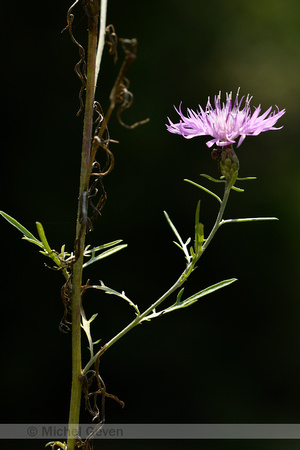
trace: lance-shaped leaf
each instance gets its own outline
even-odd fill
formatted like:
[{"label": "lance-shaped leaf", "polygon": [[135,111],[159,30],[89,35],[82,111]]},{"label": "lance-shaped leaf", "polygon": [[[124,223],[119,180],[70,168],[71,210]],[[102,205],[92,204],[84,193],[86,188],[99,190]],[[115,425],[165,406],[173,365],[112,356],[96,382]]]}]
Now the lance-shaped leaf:
[{"label": "lance-shaped leaf", "polygon": [[[55,252],[53,252],[49,245],[47,240],[45,234],[42,224],[38,222],[36,222],[37,231],[41,240],[39,240],[28,230],[16,220],[7,214],[0,210],[0,213],[8,222],[19,230],[23,235],[23,239],[36,245],[41,248],[40,253],[52,259],[55,263],[58,268],[62,268],[63,266],[60,260]],[[68,277],[68,273],[64,267],[63,272],[66,278]]]},{"label": "lance-shaped leaf", "polygon": [[33,234],[12,217],[2,211],[0,211],[1,216],[4,218],[12,225],[16,228],[23,234],[23,238],[22,239],[26,240],[44,249],[44,247],[43,243],[36,238]]},{"label": "lance-shaped leaf", "polygon": [[190,306],[201,298],[218,290],[231,284],[237,280],[236,278],[231,278],[233,279],[224,280],[202,290],[188,298],[184,300],[181,300],[184,290],[184,288],[182,289],[181,290],[177,296],[176,302],[171,306],[167,308],[162,312],[163,314],[168,313],[172,311]]},{"label": "lance-shaped leaf", "polygon": [[200,291],[192,296],[184,300],[181,300],[184,292],[184,287],[180,290],[177,296],[176,302],[171,306],[163,310],[159,311],[154,310],[148,315],[141,320],[141,322],[145,321],[149,321],[153,319],[161,316],[167,313],[183,308],[187,307],[198,301],[199,298],[203,297],[231,284],[238,279],[232,277],[232,279],[224,280],[209,287]]},{"label": "lance-shaped leaf", "polygon": [[[91,249],[86,248],[85,253],[84,251],[84,256],[91,256],[89,260],[83,264],[83,268],[89,266],[95,262],[107,257],[113,254],[127,247],[127,244],[117,245],[120,241],[121,243],[123,241],[119,239],[119,240],[98,246]],[[96,254],[96,253],[109,247],[113,247],[97,255]]]},{"label": "lance-shaped leaf", "polygon": [[216,198],[221,205],[222,201],[218,195],[201,185],[194,182],[188,179],[183,180],[201,189],[205,192],[209,194],[215,198]]},{"label": "lance-shaped leaf", "polygon": [[[85,268],[90,265],[121,250],[127,247],[127,244],[117,245],[115,245],[123,241],[121,240],[117,240],[110,243],[104,244],[100,246],[90,249],[87,248],[84,253],[84,256],[91,256],[89,260],[83,264],[83,268]],[[108,250],[104,251],[101,253],[96,255],[96,253],[105,249],[109,248]]]}]

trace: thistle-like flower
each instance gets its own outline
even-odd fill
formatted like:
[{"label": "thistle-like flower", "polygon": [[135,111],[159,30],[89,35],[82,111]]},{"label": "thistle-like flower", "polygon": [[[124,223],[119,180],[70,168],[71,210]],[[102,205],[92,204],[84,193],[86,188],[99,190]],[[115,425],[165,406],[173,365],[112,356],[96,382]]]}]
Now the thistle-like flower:
[{"label": "thistle-like flower", "polygon": [[237,146],[238,148],[244,140],[246,136],[251,135],[255,136],[265,131],[281,129],[274,126],[279,118],[285,113],[285,109],[281,110],[276,106],[277,112],[270,107],[266,112],[261,115],[261,104],[251,114],[250,104],[252,97],[248,96],[246,97],[244,106],[242,107],[244,96],[239,101],[239,90],[233,103],[232,102],[232,92],[226,94],[226,103],[221,103],[221,93],[214,98],[215,109],[211,104],[209,97],[205,110],[199,105],[199,111],[194,111],[187,108],[187,117],[183,115],[180,104],[179,108],[174,107],[180,118],[180,123],[174,123],[168,118],[167,130],[172,133],[179,134],[188,139],[198,136],[210,136],[214,138],[206,142],[206,146],[211,147],[215,144],[222,147],[235,143],[237,138],[239,138]]}]

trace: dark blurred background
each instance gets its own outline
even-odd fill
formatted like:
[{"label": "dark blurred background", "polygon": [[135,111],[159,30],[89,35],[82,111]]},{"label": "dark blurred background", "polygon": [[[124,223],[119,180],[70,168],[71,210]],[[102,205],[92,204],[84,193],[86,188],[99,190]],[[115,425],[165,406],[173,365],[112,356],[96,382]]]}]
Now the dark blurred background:
[{"label": "dark blurred background", "polygon": [[[203,299],[191,307],[144,324],[131,332],[114,346],[101,360],[101,373],[108,390],[126,403],[124,410],[112,401],[107,401],[106,418],[111,423],[300,423],[300,336],[299,269],[300,189],[298,141],[300,83],[300,3],[296,0],[211,1],[195,0],[155,0],[147,2],[114,0],[108,3],[108,23],[114,23],[118,37],[138,38],[138,57],[128,74],[135,97],[133,107],[122,115],[127,124],[150,116],[149,124],[131,131],[121,128],[114,115],[110,124],[111,137],[121,142],[112,146],[116,160],[114,172],[104,181],[109,200],[86,242],[95,245],[122,238],[129,248],[87,269],[85,276],[96,284],[100,278],[110,287],[125,292],[143,310],[170,287],[184,268],[184,257],[173,243],[173,235],[163,216],[163,210],[167,211],[185,239],[192,235],[196,203],[201,198],[201,218],[207,234],[215,219],[218,205],[214,199],[183,181],[185,177],[200,183],[200,172],[218,176],[216,163],[212,160],[204,137],[187,140],[167,132],[165,126],[167,116],[177,121],[173,105],[194,108],[219,92],[242,90],[240,95],[253,95],[252,106],[287,108],[287,113],[279,120],[284,129],[247,138],[238,151],[241,176],[257,176],[257,180],[240,183],[246,192],[232,194],[225,217],[277,216],[280,221],[228,225],[220,230],[185,287],[188,295],[224,279],[237,276],[238,282]],[[74,72],[79,53],[66,32],[61,34],[71,2],[64,0],[59,2],[1,2],[1,74],[2,144],[0,209],[13,216],[36,235],[35,220],[42,222],[51,246],[58,250],[64,242],[70,251],[74,242],[83,116],[76,117],[80,84]],[[70,391],[70,336],[59,332],[58,327],[63,311],[60,295],[63,276],[46,268],[37,247],[21,240],[21,234],[1,218],[1,375],[2,423],[67,423]],[[97,441],[94,448],[191,449],[297,449],[298,441],[150,441],[136,442]],[[88,315],[100,313],[93,325],[93,337],[105,343],[133,318],[133,311],[121,299],[89,291],[84,301]],[[121,60],[114,66],[106,48],[102,64],[97,98],[105,108]],[[87,24],[82,7],[75,7],[74,36],[85,43]],[[8,448],[42,449],[44,441],[7,442]],[[91,419],[83,412],[81,421],[86,422]],[[206,187],[222,192],[204,180]]]}]

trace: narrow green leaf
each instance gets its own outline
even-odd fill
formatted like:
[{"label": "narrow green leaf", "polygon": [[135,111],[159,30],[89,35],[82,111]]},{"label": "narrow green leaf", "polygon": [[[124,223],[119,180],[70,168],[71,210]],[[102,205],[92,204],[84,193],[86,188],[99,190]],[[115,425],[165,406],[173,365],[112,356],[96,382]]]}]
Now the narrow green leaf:
[{"label": "narrow green leaf", "polygon": [[183,180],[201,189],[207,193],[211,195],[215,198],[216,198],[221,205],[222,201],[219,197],[218,195],[217,195],[213,192],[203,186],[196,183],[190,180],[187,179]]},{"label": "narrow green leaf", "polygon": [[240,181],[255,180],[258,178],[256,177],[247,177],[239,178],[238,176],[237,180]]},{"label": "narrow green leaf", "polygon": [[44,250],[48,253],[45,254],[45,253],[41,251],[41,253],[50,258],[55,263],[57,267],[62,269],[62,272],[66,279],[70,278],[69,277],[69,274],[67,269],[63,264],[63,263],[57,255],[57,253],[53,250],[51,248],[46,237],[44,229],[41,223],[36,221],[36,225],[39,236],[43,245]]},{"label": "narrow green leaf", "polygon": [[89,255],[97,252],[114,246],[122,242],[122,240],[117,240],[115,241],[114,241],[104,244],[101,245],[90,249],[90,245],[88,245],[85,249],[84,256],[88,256]]},{"label": "narrow green leaf", "polygon": [[171,306],[163,311],[163,314],[179,309],[187,307],[191,305],[196,302],[199,298],[203,297],[231,284],[232,283],[238,279],[234,278],[231,278],[233,279],[224,280],[200,291],[192,296],[182,301],[177,301]]},{"label": "narrow green leaf", "polygon": [[184,244],[182,239],[174,224],[173,223],[170,218],[166,211],[164,211],[164,214],[173,232],[177,238],[182,247],[184,247]]},{"label": "narrow green leaf", "polygon": [[210,294],[218,290],[231,284],[237,280],[236,278],[232,278],[230,279],[224,280],[208,287],[202,290],[185,300],[182,302],[184,303],[197,300],[202,297],[206,295]]},{"label": "narrow green leaf", "polygon": [[200,174],[200,176],[204,177],[211,181],[218,183],[224,183],[224,179],[216,179],[206,174]]},{"label": "narrow green leaf", "polygon": [[39,236],[43,244],[43,246],[45,249],[49,254],[53,254],[53,252],[47,240],[44,229],[41,223],[40,222],[36,222],[36,225]]},{"label": "narrow green leaf", "polygon": [[198,228],[200,220],[200,199],[197,204],[195,215],[195,230],[196,234],[198,232]]},{"label": "narrow green leaf", "polygon": [[44,247],[42,243],[43,242],[41,242],[36,239],[32,239],[28,238],[25,236],[23,236],[22,239],[34,244],[35,245],[39,246],[40,248],[44,249]]},{"label": "narrow green leaf", "polygon": [[232,190],[236,191],[237,192],[244,192],[244,189],[239,188],[235,186],[232,186]]},{"label": "narrow green leaf", "polygon": [[176,303],[174,304],[180,303],[181,299],[182,296],[184,292],[184,288],[182,288],[179,292],[177,296]]},{"label": "narrow green leaf", "polygon": [[169,216],[165,210],[164,213],[164,214],[168,222],[168,223],[179,242],[180,243],[174,242],[183,252],[188,263],[190,262],[191,258],[191,257],[188,251],[187,246],[191,239],[189,237],[187,240],[185,244],[184,243],[180,235],[175,226],[171,220]]},{"label": "narrow green leaf", "polygon": [[58,267],[62,267],[62,264],[57,255],[51,248],[46,237],[44,229],[41,223],[40,222],[36,222],[36,225],[39,236],[42,242],[44,249],[49,253],[46,256],[50,257],[55,263]]},{"label": "narrow green leaf", "polygon": [[89,323],[90,323],[95,320],[98,315],[98,313],[94,313],[96,314],[93,314],[89,320],[88,319]]},{"label": "narrow green leaf", "polygon": [[87,262],[83,264],[83,268],[85,268],[90,265],[98,261],[115,253],[127,247],[127,244],[123,244],[112,248],[96,256],[91,256],[91,257]]},{"label": "narrow green leaf", "polygon": [[127,244],[123,244],[114,247],[98,255],[94,258],[95,261],[99,261],[97,260],[102,259],[111,255],[127,247],[129,245]]},{"label": "narrow green leaf", "polygon": [[44,256],[49,257],[49,252],[48,251],[44,251],[40,250],[40,253]]},{"label": "narrow green leaf", "polygon": [[176,241],[173,241],[173,242],[180,250],[184,251],[180,244]]},{"label": "narrow green leaf", "polygon": [[249,222],[264,221],[279,220],[278,218],[274,217],[257,217],[255,218],[245,218],[229,219],[223,220],[220,222],[220,226],[227,223],[238,223]]},{"label": "narrow green leaf", "polygon": [[2,216],[4,218],[12,225],[18,229],[24,236],[24,240],[25,239],[32,243],[41,247],[43,247],[42,243],[28,230],[23,226],[16,220],[15,219],[4,212],[2,211],[0,211],[0,213]]}]

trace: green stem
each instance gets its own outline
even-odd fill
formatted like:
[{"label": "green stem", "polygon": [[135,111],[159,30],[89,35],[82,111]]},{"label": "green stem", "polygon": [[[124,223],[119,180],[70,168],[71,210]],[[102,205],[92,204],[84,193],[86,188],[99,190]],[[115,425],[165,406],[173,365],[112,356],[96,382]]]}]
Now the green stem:
[{"label": "green stem", "polygon": [[196,264],[211,241],[221,224],[223,215],[227,204],[230,192],[235,180],[225,184],[225,189],[223,199],[214,225],[202,249],[202,252],[197,256],[188,264],[183,272],[178,279],[167,292],[156,301],[149,308],[139,315],[120,332],[104,345],[86,365],[83,370],[83,374],[85,374],[99,357],[103,354],[115,343],[132,329],[139,324],[163,302],[173,293],[183,285],[193,270]]},{"label": "green stem", "polygon": [[202,251],[202,255],[210,243],[221,224],[223,216],[229,197],[232,186],[231,182],[228,186],[227,182],[225,185],[225,189],[223,197],[219,211],[214,225],[208,237],[203,245]]},{"label": "green stem", "polygon": [[87,65],[87,74],[85,108],[81,164],[79,196],[77,216],[76,239],[76,260],[73,266],[72,289],[72,379],[68,436],[67,446],[68,450],[74,450],[76,445],[76,439],[75,437],[78,432],[82,391],[81,390],[81,378],[82,374],[81,357],[81,294],[83,262],[83,256],[85,245],[86,224],[81,219],[82,215],[81,208],[81,200],[83,192],[87,190],[88,186],[91,144],[93,129],[93,111],[95,76],[95,66],[97,43],[97,36],[98,8],[92,9],[92,5],[90,11],[89,23]]}]

